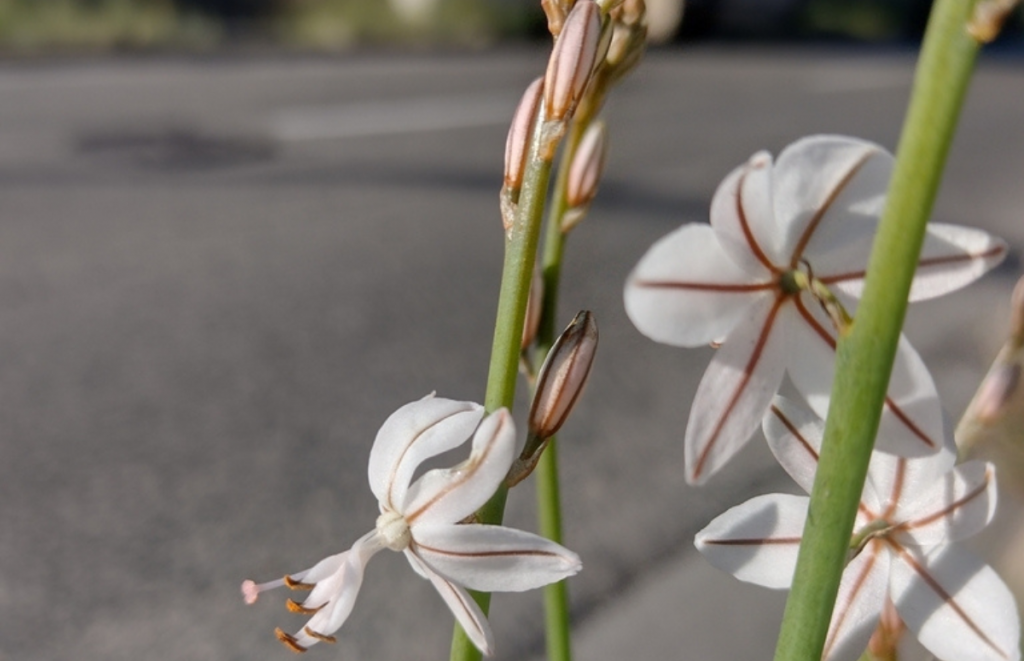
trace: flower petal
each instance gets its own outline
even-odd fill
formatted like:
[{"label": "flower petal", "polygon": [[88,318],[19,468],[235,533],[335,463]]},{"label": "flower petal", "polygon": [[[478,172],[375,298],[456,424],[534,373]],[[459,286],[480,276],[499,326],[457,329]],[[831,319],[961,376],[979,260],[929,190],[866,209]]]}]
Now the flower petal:
[{"label": "flower petal", "polygon": [[[941,408],[936,387],[924,363],[905,337],[901,334],[876,443],[878,449],[910,457],[926,456],[944,449],[952,450],[952,439],[946,436]],[[787,365],[789,375],[797,389],[820,418],[826,418],[834,374],[835,350],[836,342],[834,332],[822,318],[817,306],[801,297],[795,299],[797,312],[804,323],[793,323],[790,335],[790,358]]]},{"label": "flower petal", "polygon": [[379,431],[370,453],[368,472],[371,489],[381,505],[396,511],[403,501],[410,482],[417,468],[423,461],[456,447],[469,439],[485,413],[482,406],[472,402],[461,402],[429,395],[423,399],[404,405],[389,416]]},{"label": "flower petal", "polygon": [[579,556],[560,545],[534,534],[501,526],[471,524],[467,525],[424,524],[413,527],[414,551],[421,560],[443,576],[470,589],[489,592],[524,591],[550,584],[576,574],[581,568]]},{"label": "flower petal", "polygon": [[702,483],[715,472],[747,442],[758,426],[779,386],[784,372],[786,325],[787,317],[783,298],[758,302],[751,310],[750,316],[736,327],[714,357],[702,378],[692,405],[685,435],[685,451],[688,481],[692,484]]},{"label": "flower petal", "polygon": [[290,638],[289,645],[293,643],[301,648],[306,648],[328,638],[342,626],[351,613],[363,580],[365,564],[380,547],[372,542],[367,543],[373,533],[369,533],[355,543],[350,551],[327,558],[303,574],[301,579],[304,583],[315,582],[315,587],[301,604],[301,608],[316,612],[299,632]]},{"label": "flower petal", "polygon": [[713,230],[707,225],[691,223],[683,226],[656,242],[643,257],[627,281],[624,294],[625,307],[630,320],[645,335],[656,341],[676,346],[694,347],[704,345],[727,335],[748,310],[753,300],[766,295],[775,285],[766,275],[758,281],[733,264],[720,246]]},{"label": "flower petal", "polygon": [[[963,226],[935,223],[928,223],[926,236],[909,296],[911,302],[929,299],[954,291],[969,284],[1000,263],[1007,255],[1007,245],[1000,239],[980,230]],[[820,279],[845,294],[859,298],[863,290],[864,262],[859,265],[830,267],[829,273]]]},{"label": "flower petal", "polygon": [[890,556],[877,540],[869,543],[846,567],[843,572],[822,657],[823,661],[855,661],[861,656],[878,624],[887,593],[890,568]]},{"label": "flower petal", "polygon": [[409,525],[433,523],[456,523],[477,510],[492,496],[506,475],[514,457],[515,447],[515,433],[513,421],[507,409],[502,408],[486,417],[480,424],[473,437],[470,457],[465,461],[449,469],[436,469],[429,471],[413,483],[400,510]]},{"label": "flower petal", "polygon": [[918,545],[929,545],[960,540],[976,534],[990,522],[995,512],[997,497],[994,465],[979,461],[971,461],[955,468],[937,480],[906,485],[906,493],[913,497],[912,501],[898,508],[894,518],[902,522],[898,529],[898,542]]},{"label": "flower petal", "polygon": [[770,449],[782,467],[806,492],[810,493],[818,463],[824,428],[823,421],[803,406],[785,398],[776,396],[773,401],[768,413],[764,417],[762,427]]},{"label": "flower petal", "polygon": [[753,498],[728,510],[716,518],[695,536],[695,546],[713,566],[734,575],[737,579],[770,588],[783,589],[791,586],[809,501],[808,497],[783,494],[768,494]]},{"label": "flower petal", "polygon": [[876,144],[849,137],[832,135],[814,135],[794,142],[780,153],[773,170],[774,210],[777,225],[776,238],[779,253],[785,255],[790,268],[796,268],[804,257],[810,261],[816,273],[842,263],[865,265],[864,239],[873,233],[882,207],[892,167],[892,156]]},{"label": "flower petal", "polygon": [[446,603],[458,622],[473,644],[486,656],[492,656],[494,648],[493,635],[486,617],[473,599],[465,590],[438,574],[412,552],[408,548],[405,552],[406,557],[420,575],[427,577]]},{"label": "flower petal", "polygon": [[1019,641],[1020,626],[1014,597],[995,571],[972,553],[955,545],[938,546],[926,555],[908,547],[896,548],[890,585],[892,599],[900,616],[924,647],[940,658],[962,661],[1016,661],[1020,659]]},{"label": "flower petal", "polygon": [[710,211],[710,223],[722,247],[734,264],[756,279],[763,278],[766,274],[777,273],[780,266],[785,266],[789,255],[781,255],[774,249],[777,230],[772,204],[772,159],[768,152],[762,151],[753,155],[748,162],[732,171],[720,184],[713,198]]}]

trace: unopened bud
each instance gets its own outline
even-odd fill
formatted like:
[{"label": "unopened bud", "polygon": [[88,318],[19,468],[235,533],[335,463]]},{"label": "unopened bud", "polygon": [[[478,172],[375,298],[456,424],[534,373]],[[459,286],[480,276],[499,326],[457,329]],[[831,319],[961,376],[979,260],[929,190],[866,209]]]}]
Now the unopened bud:
[{"label": "unopened bud", "polygon": [[524,351],[531,344],[536,336],[542,314],[544,284],[542,275],[540,269],[535,269],[532,277],[526,310],[521,347]]},{"label": "unopened bud", "polygon": [[521,186],[525,167],[525,162],[541,97],[543,78],[538,77],[526,89],[515,111],[506,140],[505,157],[504,183],[507,188],[514,190]]},{"label": "unopened bud", "polygon": [[549,30],[553,37],[558,37],[562,30],[567,15],[571,10],[574,0],[541,0],[541,4],[546,16]]},{"label": "unopened bud", "polygon": [[995,40],[1001,31],[1006,20],[1017,6],[1020,0],[982,0],[974,5],[974,11],[971,19],[968,23],[967,32],[980,43],[989,43]]},{"label": "unopened bud", "polygon": [[1011,297],[1010,326],[1010,340],[1013,345],[1019,347],[1024,345],[1024,276],[1017,283]]},{"label": "unopened bud", "polygon": [[598,50],[602,29],[600,7],[592,0],[578,0],[566,19],[563,29],[557,38],[550,57],[544,81],[545,114],[548,120],[561,121],[571,115],[590,81],[598,55]]},{"label": "unopened bud", "polygon": [[1003,415],[1020,385],[1021,367],[1020,363],[1003,363],[994,365],[983,381],[978,390],[974,402],[975,408],[974,413],[981,424],[990,424]]},{"label": "unopened bud", "polygon": [[570,207],[580,207],[589,204],[596,195],[606,159],[607,143],[607,132],[605,123],[597,120],[588,126],[573,156],[567,180],[566,199]]},{"label": "unopened bud", "polygon": [[641,59],[646,47],[648,31],[645,6],[643,0],[626,0],[622,7],[612,15],[613,21],[613,30],[611,40],[605,60],[608,71],[608,84],[614,84],[635,68]]},{"label": "unopened bud", "polygon": [[598,342],[598,330],[593,315],[588,311],[581,311],[557,340],[545,359],[538,376],[536,389],[529,415],[529,425],[530,435],[539,439],[547,439],[557,432],[569,415],[584,387],[592,365]]}]

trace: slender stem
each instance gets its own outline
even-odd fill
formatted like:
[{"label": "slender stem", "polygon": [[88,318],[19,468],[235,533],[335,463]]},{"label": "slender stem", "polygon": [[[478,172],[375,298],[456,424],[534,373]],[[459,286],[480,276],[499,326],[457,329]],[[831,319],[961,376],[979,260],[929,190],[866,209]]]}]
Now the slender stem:
[{"label": "slender stem", "polygon": [[[552,163],[539,158],[541,120],[538,118],[531,143],[514,222],[506,237],[505,255],[498,304],[498,309],[484,405],[487,411],[512,406],[518,373],[519,357],[526,307],[537,248]],[[479,661],[482,656],[457,623],[453,635],[450,657],[452,661]],[[508,490],[502,485],[495,494],[477,513],[480,522],[488,524],[501,524]],[[490,595],[486,593],[472,593],[485,615],[489,609]]]},{"label": "slender stem", "polygon": [[[543,306],[538,333],[537,360],[541,363],[553,344],[557,327],[557,308],[562,260],[564,252],[565,235],[561,230],[561,221],[566,209],[566,194],[568,175],[573,158],[586,126],[578,119],[573,121],[561,155],[558,173],[549,208],[542,261],[544,286]],[[540,534],[558,543],[562,542],[562,532],[557,455],[557,439],[552,436],[541,456],[535,473],[537,484],[538,520]],[[571,661],[571,638],[569,620],[568,588],[564,580],[544,587],[547,657],[549,661]]]},{"label": "slender stem", "polygon": [[[562,543],[562,528],[557,461],[557,444],[555,438],[551,438],[541,457],[535,473],[537,482],[538,516],[540,534],[558,543]],[[547,660],[552,661],[570,661],[572,657],[567,583],[563,580],[544,587]]]},{"label": "slender stem", "polygon": [[909,290],[943,168],[979,46],[965,31],[974,2],[959,0],[938,0],[933,8],[921,54],[886,205],[868,267],[864,293],[851,329],[839,342],[830,412],[793,584],[787,603],[775,657],[776,661],[820,661],[849,544],[857,506],[863,486],[907,304]]}]

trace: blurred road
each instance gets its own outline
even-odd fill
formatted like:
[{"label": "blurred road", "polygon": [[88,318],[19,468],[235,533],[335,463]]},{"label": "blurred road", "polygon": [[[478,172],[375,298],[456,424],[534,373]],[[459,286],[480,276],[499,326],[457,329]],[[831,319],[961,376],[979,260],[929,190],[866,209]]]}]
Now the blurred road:
[{"label": "blurred road", "polygon": [[[498,197],[506,124],[520,92],[544,67],[544,52],[521,51],[463,55],[363,55],[340,59],[258,58],[67,61],[0,64],[0,476],[0,658],[5,661],[238,660],[291,658],[272,636],[275,625],[292,631],[302,623],[274,593],[246,608],[237,590],[242,578],[272,579],[342,550],[374,524],[377,507],[365,483],[365,461],[375,433],[390,411],[431,391],[453,398],[482,398],[501,261]],[[607,176],[591,216],[571,238],[563,299],[566,323],[580,307],[596,311],[602,342],[589,390],[562,435],[567,544],[583,556],[585,570],[571,585],[583,659],[665,655],[685,644],[692,659],[767,658],[782,599],[711,572],[691,553],[691,535],[717,513],[753,494],[787,487],[758,441],[706,489],[690,489],[682,480],[682,436],[690,400],[710,354],[653,345],[631,327],[621,307],[621,283],[649,244],[683,222],[703,219],[714,187],[729,170],[759,148],[777,152],[796,137],[817,132],[846,133],[895,145],[914,63],[910,53],[809,50],[700,50],[654,52],[610,102],[611,150]],[[1024,73],[1019,62],[983,62],[970,96],[935,219],[974,225],[1003,235],[1013,246],[1008,263],[971,290],[914,309],[907,333],[933,369],[950,415],[958,415],[998,346],[1024,240],[1022,204]],[[356,608],[335,649],[316,649],[311,659],[445,659],[453,620],[436,595],[392,553],[372,561]],[[500,660],[528,657],[542,649],[540,594],[496,597],[493,618]],[[509,522],[532,526],[529,488],[513,491]]]}]

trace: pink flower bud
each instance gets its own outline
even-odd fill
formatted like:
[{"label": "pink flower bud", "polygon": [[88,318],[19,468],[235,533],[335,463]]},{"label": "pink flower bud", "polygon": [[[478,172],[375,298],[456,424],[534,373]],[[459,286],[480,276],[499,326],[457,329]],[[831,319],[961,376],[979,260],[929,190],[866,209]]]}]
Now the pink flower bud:
[{"label": "pink flower bud", "polygon": [[1010,326],[1010,337],[1012,342],[1017,346],[1024,346],[1024,276],[1017,283],[1011,297]]},{"label": "pink flower bud", "polygon": [[531,436],[541,439],[549,438],[557,432],[572,410],[585,384],[592,365],[598,342],[598,330],[593,315],[588,311],[581,311],[557,340],[545,360],[538,375],[536,391],[529,414],[529,427]]},{"label": "pink flower bud", "polygon": [[597,56],[602,29],[600,7],[592,0],[578,0],[566,19],[563,29],[557,38],[549,61],[544,81],[545,110],[547,119],[561,121],[572,113],[591,78]]},{"label": "pink flower bud", "polygon": [[544,281],[540,268],[535,268],[533,275],[527,303],[521,347],[524,351],[533,341],[536,336],[542,314],[543,302]]},{"label": "pink flower bud", "polygon": [[526,89],[515,111],[506,140],[504,182],[509,189],[517,189],[521,186],[525,165],[525,161],[532,134],[538,107],[540,102],[543,78],[538,77]]},{"label": "pink flower bud", "polygon": [[607,148],[607,131],[604,122],[598,121],[591,124],[587,129],[576,150],[571,163],[567,183],[566,198],[570,207],[581,207],[592,201],[597,192],[600,179],[604,167]]}]

